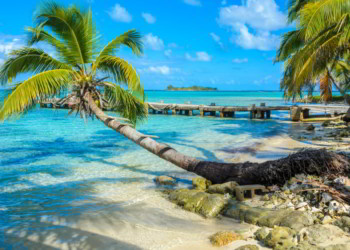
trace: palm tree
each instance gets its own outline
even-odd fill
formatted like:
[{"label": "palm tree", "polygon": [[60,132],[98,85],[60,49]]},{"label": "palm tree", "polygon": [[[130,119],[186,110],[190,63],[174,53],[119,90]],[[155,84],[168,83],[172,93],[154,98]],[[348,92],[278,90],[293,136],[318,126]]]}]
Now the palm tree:
[{"label": "palm tree", "polygon": [[332,76],[340,65],[349,64],[349,60],[344,59],[348,57],[350,48],[349,42],[350,34],[350,0],[290,0],[289,4],[288,19],[289,23],[296,23],[297,29],[284,34],[276,57],[276,62],[284,62],[285,68],[283,78],[281,81],[281,88],[284,90],[287,97],[293,97],[301,94],[304,87],[310,84],[315,84],[319,82],[325,100],[331,98],[332,84],[343,93],[345,93],[347,86],[346,82],[342,82],[338,72],[338,78]]},{"label": "palm tree", "polygon": [[[143,101],[143,88],[136,70],[126,61],[114,55],[122,44],[127,46],[137,55],[142,54],[142,44],[140,34],[133,30],[118,36],[98,51],[99,37],[94,24],[91,11],[82,11],[76,6],[65,8],[53,2],[42,6],[35,16],[36,26],[27,29],[29,33],[28,46],[11,52],[9,57],[0,70],[0,80],[3,85],[10,82],[22,73],[33,73],[31,77],[15,85],[1,106],[0,113],[0,120],[4,120],[14,115],[23,113],[41,100],[64,91],[70,94],[57,102],[61,104],[70,100],[74,100],[74,109],[83,118],[96,117],[107,126],[118,132],[152,153],[188,171],[194,172],[216,183],[233,180],[243,184],[273,184],[278,183],[283,184],[285,180],[298,173],[310,173],[315,174],[339,172],[339,168],[331,168],[342,163],[344,173],[350,169],[350,160],[344,156],[317,150],[300,152],[283,159],[260,164],[247,162],[236,164],[221,163],[205,161],[181,154],[167,144],[159,143],[134,129],[133,125],[147,116],[147,107]],[[44,43],[50,45],[55,51],[55,57],[50,56],[50,54],[32,46],[38,43]],[[113,117],[104,113],[102,108],[109,108],[120,114],[121,118]]]}]

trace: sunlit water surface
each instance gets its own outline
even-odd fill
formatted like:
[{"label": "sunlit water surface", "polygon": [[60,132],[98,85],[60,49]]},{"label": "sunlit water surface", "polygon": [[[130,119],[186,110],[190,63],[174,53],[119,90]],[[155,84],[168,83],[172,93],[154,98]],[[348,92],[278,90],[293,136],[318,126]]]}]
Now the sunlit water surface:
[{"label": "sunlit water surface", "polygon": [[[180,186],[190,186],[192,175],[154,156],[106,127],[97,120],[86,123],[74,116],[67,116],[67,110],[37,109],[18,120],[6,122],[0,125],[0,247],[11,249],[21,248],[40,249],[58,248],[101,249],[167,249],[198,244],[203,241],[207,245],[207,236],[220,230],[244,227],[233,221],[227,220],[205,220],[199,216],[177,208],[163,197],[152,180],[158,175],[168,175],[178,179]],[[224,161],[231,157],[230,152],[243,147],[248,147],[262,139],[281,134],[294,134],[300,127],[282,121],[286,119],[287,112],[274,112],[272,120],[254,121],[247,119],[248,113],[238,114],[236,119],[229,119],[157,115],[150,115],[148,121],[137,128],[143,133],[160,136],[159,141],[170,144],[180,152],[203,159],[215,161]],[[285,105],[280,92],[171,92],[147,91],[148,101],[163,101],[171,103],[182,103],[189,101],[195,104],[208,104],[214,102],[218,105],[245,105],[265,103],[269,105]]]}]

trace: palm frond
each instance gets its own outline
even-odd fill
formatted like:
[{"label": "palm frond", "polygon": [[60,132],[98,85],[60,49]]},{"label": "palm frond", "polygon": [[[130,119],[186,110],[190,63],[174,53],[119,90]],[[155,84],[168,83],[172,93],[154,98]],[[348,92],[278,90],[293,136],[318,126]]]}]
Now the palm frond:
[{"label": "palm frond", "polygon": [[133,66],[126,61],[118,57],[112,56],[105,56],[101,59],[97,69],[102,72],[112,76],[117,83],[126,84],[129,90],[132,90],[133,92],[137,92],[143,95],[144,90],[142,85],[140,81],[140,78],[137,72],[133,67]]},{"label": "palm frond", "polygon": [[305,30],[303,29],[299,29],[297,30],[288,32],[283,35],[281,43],[276,56],[276,62],[284,61],[285,60],[290,56],[292,55],[298,50],[305,44],[304,36],[305,34]]},{"label": "palm frond", "polygon": [[306,4],[309,2],[316,1],[314,0],[289,0],[288,3],[288,22],[291,23],[296,20],[300,17],[300,11],[304,6]]},{"label": "palm frond", "polygon": [[46,27],[53,31],[62,41],[68,48],[75,58],[77,63],[83,65],[87,63],[91,63],[96,52],[96,46],[98,42],[98,38],[91,16],[92,15],[91,11],[85,12],[80,11],[75,5],[68,8],[64,8],[55,2],[50,2],[42,5],[36,15],[37,27],[44,28]]},{"label": "palm frond", "polygon": [[133,125],[136,125],[137,122],[145,119],[148,115],[148,110],[147,106],[143,101],[143,100],[134,95],[131,91],[126,90],[119,86],[112,83],[106,83],[109,84],[105,88],[104,94],[112,110],[120,114],[121,116],[130,120]]},{"label": "palm frond", "polygon": [[311,2],[306,4],[300,11],[300,25],[306,29],[306,38],[308,39],[312,38],[323,30],[324,30],[331,25],[339,22],[343,15],[350,13],[350,0],[321,0],[319,1]]},{"label": "palm frond", "polygon": [[135,30],[131,30],[119,36],[118,36],[106,45],[101,51],[95,61],[93,69],[96,70],[101,60],[106,56],[114,56],[116,52],[122,44],[132,49],[132,52],[138,56],[143,54],[143,44],[142,42],[140,33]]},{"label": "palm frond", "polygon": [[18,74],[23,73],[37,73],[49,70],[56,69],[72,69],[70,66],[55,59],[40,49],[25,47],[17,50],[13,50],[9,55],[9,57],[4,63],[0,69],[0,84],[5,85],[8,81],[10,82],[17,77]]},{"label": "palm frond", "polygon": [[56,70],[51,70],[40,73],[24,81],[16,86],[11,92],[0,106],[0,122],[15,114],[21,113],[29,107],[34,104],[36,100],[59,93],[58,92],[69,85],[76,72],[66,69],[54,69]]},{"label": "palm frond", "polygon": [[27,42],[29,46],[32,46],[36,44],[41,42],[46,43],[52,47],[56,52],[56,56],[62,61],[73,66],[77,65],[76,55],[75,53],[71,53],[71,52],[64,43],[47,32],[40,27],[27,27],[26,30],[28,34],[28,40]]}]

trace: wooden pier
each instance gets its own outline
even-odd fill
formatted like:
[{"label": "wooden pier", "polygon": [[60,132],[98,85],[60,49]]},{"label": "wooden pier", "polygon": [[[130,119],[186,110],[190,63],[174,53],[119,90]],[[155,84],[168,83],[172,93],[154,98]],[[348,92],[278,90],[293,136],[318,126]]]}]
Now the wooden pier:
[{"label": "wooden pier", "polygon": [[249,112],[251,119],[260,119],[271,118],[271,111],[290,111],[292,107],[286,106],[267,106],[263,103],[260,104],[260,106],[253,105],[247,106],[227,106],[205,105],[183,104],[175,104],[159,103],[149,102],[148,104],[149,112],[156,114],[169,114],[170,111],[172,115],[184,114],[182,115],[192,116],[195,111],[199,111],[200,116],[206,116],[204,115],[215,116],[219,113],[220,118],[229,117],[235,117],[236,112]]},{"label": "wooden pier", "polygon": [[[178,104],[171,104],[160,102],[147,102],[149,113],[155,114],[180,115],[193,116],[195,111],[201,116],[216,116],[218,115],[222,118],[233,118],[237,112],[248,112],[250,119],[267,119],[271,118],[271,111],[289,111],[291,121],[299,121],[316,116],[310,114],[311,111],[319,113],[321,111],[335,115],[342,113],[346,113],[346,107],[337,107],[332,110],[332,106],[328,106],[326,111],[325,107],[318,105],[287,106],[266,106],[264,102],[258,106],[254,104],[249,106],[217,106],[213,103],[210,105]],[[71,104],[57,105],[58,99],[49,99],[39,103],[41,108],[66,109],[72,108]]]}]

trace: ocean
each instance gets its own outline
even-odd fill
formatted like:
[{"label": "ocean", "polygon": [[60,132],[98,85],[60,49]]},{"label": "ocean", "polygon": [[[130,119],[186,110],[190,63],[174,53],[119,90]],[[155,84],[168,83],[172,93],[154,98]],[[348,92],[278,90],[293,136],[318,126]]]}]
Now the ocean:
[{"label": "ocean", "polygon": [[[227,220],[206,220],[195,214],[181,210],[166,200],[153,181],[156,176],[168,175],[177,179],[180,187],[190,187],[193,175],[153,155],[126,139],[96,120],[85,122],[74,115],[68,117],[67,110],[53,110],[36,108],[18,119],[13,119],[0,124],[0,233],[0,248],[11,249],[50,249],[54,247],[65,249],[73,248],[86,249],[169,249],[184,248],[198,244],[209,248],[207,234],[214,233],[218,230],[243,227],[239,223]],[[212,161],[230,161],[248,148],[258,144],[263,140],[282,135],[295,136],[304,126],[288,123],[288,112],[272,112],[272,120],[250,120],[247,113],[240,113],[233,119],[193,116],[149,115],[148,121],[138,125],[137,129],[146,134],[160,136],[157,140],[169,144],[179,151],[192,156]],[[194,104],[239,105],[243,106],[253,104],[260,105],[263,101],[267,105],[291,105],[284,101],[282,92],[182,92],[146,91],[147,101],[156,102],[162,100],[166,103],[183,103],[189,101]],[[272,152],[259,155],[260,160],[273,159],[287,155]],[[4,95],[3,90],[0,94],[0,100]]]}]

